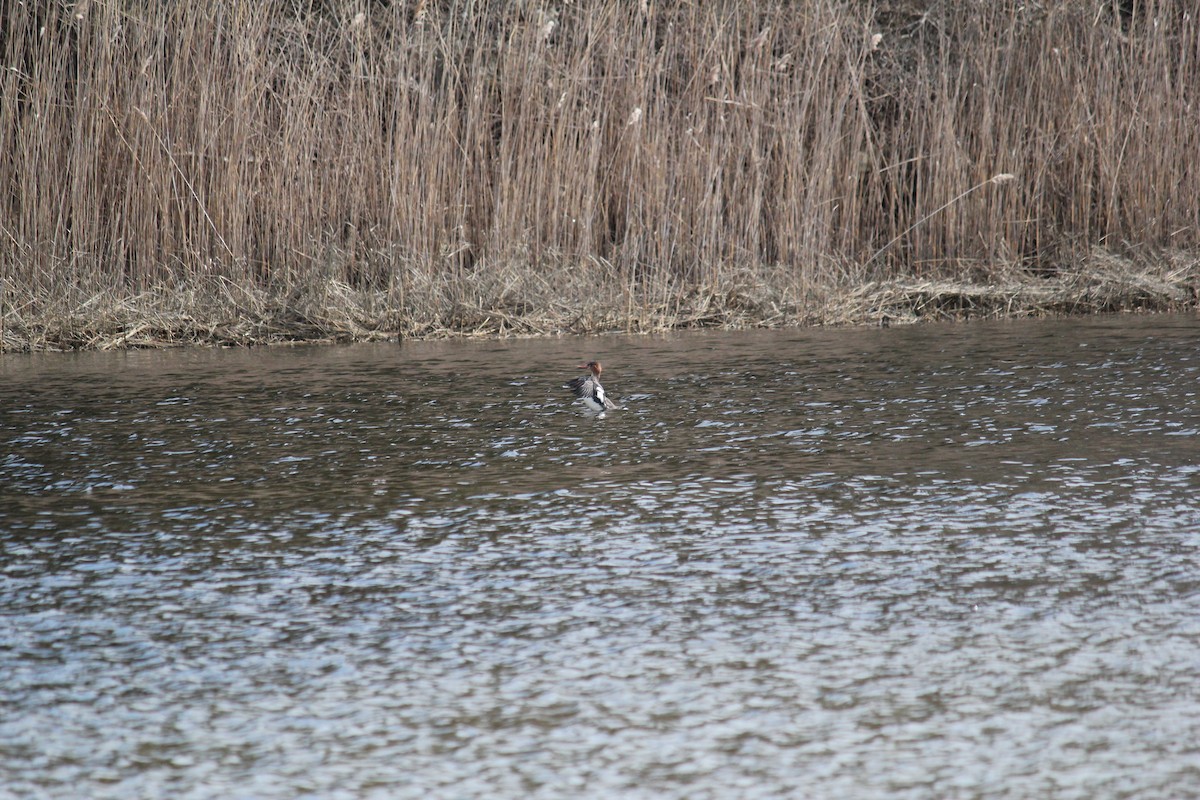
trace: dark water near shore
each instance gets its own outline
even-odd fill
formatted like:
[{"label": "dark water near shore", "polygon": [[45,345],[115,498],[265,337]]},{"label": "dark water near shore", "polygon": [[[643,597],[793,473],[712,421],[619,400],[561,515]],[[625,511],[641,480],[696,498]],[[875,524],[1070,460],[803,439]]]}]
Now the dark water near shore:
[{"label": "dark water near shore", "polygon": [[[537,797],[705,798],[802,797],[1182,797],[1200,790],[1200,325],[1193,315],[857,330],[693,334],[656,337],[0,357],[0,797],[324,798]],[[603,358],[607,388],[627,406],[598,419],[569,404],[560,386],[583,356]]]}]

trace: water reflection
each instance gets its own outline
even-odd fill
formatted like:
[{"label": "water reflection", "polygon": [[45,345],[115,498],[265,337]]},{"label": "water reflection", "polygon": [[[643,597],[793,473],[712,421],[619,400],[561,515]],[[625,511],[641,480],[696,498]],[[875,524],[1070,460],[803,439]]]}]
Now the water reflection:
[{"label": "water reflection", "polygon": [[[0,358],[1,501],[0,662],[0,783],[16,796],[176,797],[701,796],[1180,796],[1196,784],[1200,699],[1194,677],[1200,654],[1197,321],[1188,316],[857,331],[808,331],[222,352],[95,354]],[[603,357],[607,387],[627,408],[599,418],[583,414],[560,387],[582,355]]]}]

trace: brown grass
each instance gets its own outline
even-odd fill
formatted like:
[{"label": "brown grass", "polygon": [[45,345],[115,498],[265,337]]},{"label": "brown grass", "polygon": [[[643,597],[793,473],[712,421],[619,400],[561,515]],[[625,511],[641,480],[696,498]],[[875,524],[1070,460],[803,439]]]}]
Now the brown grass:
[{"label": "brown grass", "polygon": [[1054,313],[1190,307],[1196,303],[1200,230],[1200,103],[1200,22],[1185,0],[1074,0],[1063,3],[826,2],[499,2],[175,4],[41,0],[0,6],[0,349],[281,341],[859,322],[967,314]]}]

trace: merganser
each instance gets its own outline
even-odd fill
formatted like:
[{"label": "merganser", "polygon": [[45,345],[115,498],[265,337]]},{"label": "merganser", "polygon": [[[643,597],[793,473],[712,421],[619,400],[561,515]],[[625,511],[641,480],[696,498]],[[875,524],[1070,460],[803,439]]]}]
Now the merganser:
[{"label": "merganser", "polygon": [[596,413],[618,408],[617,404],[607,396],[605,391],[600,382],[602,367],[599,361],[590,361],[585,364],[579,365],[578,369],[586,369],[590,371],[589,375],[578,377],[569,381],[566,385],[577,397],[582,399],[587,407]]}]

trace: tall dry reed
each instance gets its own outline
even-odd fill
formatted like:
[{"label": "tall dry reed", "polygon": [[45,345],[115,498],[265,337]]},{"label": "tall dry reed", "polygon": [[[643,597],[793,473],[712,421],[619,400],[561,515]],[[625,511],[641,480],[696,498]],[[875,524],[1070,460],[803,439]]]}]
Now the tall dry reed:
[{"label": "tall dry reed", "polygon": [[317,316],[343,310],[361,328],[409,332],[586,317],[599,326],[705,308],[731,292],[758,287],[764,315],[786,294],[794,312],[824,287],[870,279],[1054,272],[1095,247],[1194,250],[1200,237],[1200,23],[1186,0],[1083,0],[1046,4],[1007,2],[698,2],[694,0],[567,2],[222,2],[191,4],[33,0],[0,4],[0,332],[52,312],[83,320],[102,298],[211,297],[212,308],[176,308],[177,316],[254,316],[268,307]]}]

